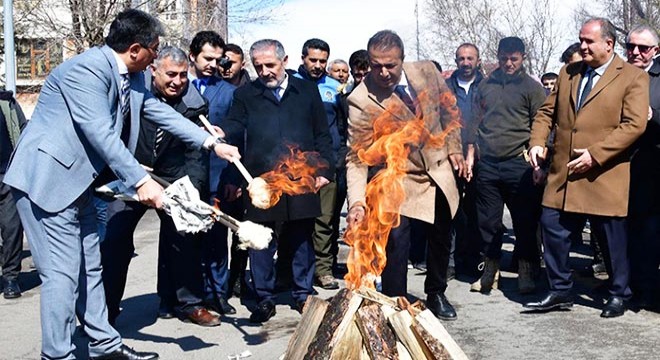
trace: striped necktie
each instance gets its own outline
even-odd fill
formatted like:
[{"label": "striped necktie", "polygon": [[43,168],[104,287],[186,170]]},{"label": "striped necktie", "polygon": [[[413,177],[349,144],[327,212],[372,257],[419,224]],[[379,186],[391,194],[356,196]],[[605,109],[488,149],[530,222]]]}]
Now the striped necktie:
[{"label": "striped necktie", "polygon": [[123,122],[122,131],[120,136],[122,141],[127,145],[130,134],[130,115],[129,117],[130,109],[130,86],[129,73],[126,74],[121,74],[121,101],[120,106],[122,114],[122,118]]}]

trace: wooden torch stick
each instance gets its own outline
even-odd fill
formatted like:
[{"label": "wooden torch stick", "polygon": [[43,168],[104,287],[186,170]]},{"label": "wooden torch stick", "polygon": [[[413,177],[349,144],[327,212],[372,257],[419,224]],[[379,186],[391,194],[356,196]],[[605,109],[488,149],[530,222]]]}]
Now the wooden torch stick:
[{"label": "wooden torch stick", "polygon": [[[239,159],[233,159],[231,162],[236,166],[248,183],[248,184],[252,182],[254,178],[252,177],[244,166]],[[219,134],[218,134],[210,123],[204,115],[199,115],[199,118],[202,122],[209,133],[214,136],[220,138]]]}]

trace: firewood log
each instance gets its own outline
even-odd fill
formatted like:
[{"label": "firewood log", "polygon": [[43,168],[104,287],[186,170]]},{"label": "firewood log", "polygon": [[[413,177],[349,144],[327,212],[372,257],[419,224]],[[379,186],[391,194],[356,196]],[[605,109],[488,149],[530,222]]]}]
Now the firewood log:
[{"label": "firewood log", "polygon": [[328,302],[317,297],[313,296],[309,296],[306,302],[301,320],[289,342],[284,358],[288,360],[302,360],[307,351],[308,346],[313,340],[316,334],[329,304]]},{"label": "firewood log", "polygon": [[468,360],[467,356],[449,334],[444,327],[431,311],[427,309],[423,311],[415,317],[415,322],[413,322],[413,329],[429,348],[436,360]]},{"label": "firewood log", "polygon": [[357,311],[357,323],[362,335],[363,341],[372,360],[398,359],[398,354],[396,346],[396,339],[394,334],[389,327],[381,309],[376,303],[368,306],[364,306]]}]

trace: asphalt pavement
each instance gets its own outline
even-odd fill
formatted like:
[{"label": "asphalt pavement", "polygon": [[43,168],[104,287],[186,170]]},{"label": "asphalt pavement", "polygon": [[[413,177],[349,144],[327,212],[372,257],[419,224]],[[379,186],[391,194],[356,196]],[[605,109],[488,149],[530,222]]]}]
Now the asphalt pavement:
[{"label": "asphalt pavement", "polygon": [[[446,294],[458,311],[458,320],[442,323],[471,359],[659,359],[660,348],[660,314],[647,311],[627,311],[624,316],[613,319],[603,319],[599,317],[601,307],[607,295],[605,284],[580,271],[589,265],[588,246],[576,247],[571,263],[575,270],[577,302],[572,310],[542,314],[525,314],[521,303],[539,298],[547,287],[542,276],[538,282],[540,289],[536,295],[521,296],[517,292],[516,274],[504,271],[500,288],[489,295],[469,292],[469,284],[476,278],[459,274],[458,278],[450,282]],[[286,293],[279,294],[277,300],[277,315],[262,326],[248,323],[249,312],[239,299],[233,297],[229,302],[237,308],[237,315],[223,317],[221,327],[205,328],[175,319],[157,320],[156,270],[158,217],[151,210],[141,221],[135,236],[136,254],[131,263],[122,314],[117,320],[117,328],[127,345],[142,351],[155,351],[167,360],[192,359],[208,360],[253,359],[279,359],[285,351],[289,340],[300,319],[300,315],[291,307],[293,299]],[[13,301],[0,298],[0,359],[38,359],[40,351],[39,298],[39,281],[35,270],[28,267],[32,259],[25,257],[23,271],[19,280],[24,290],[22,297]],[[408,273],[410,296],[423,297],[423,273],[412,268]],[[81,359],[87,358],[87,339],[80,329],[73,335],[77,347],[76,356]],[[512,245],[507,241],[502,266],[506,269],[510,262]],[[332,296],[335,292],[318,289],[319,295],[324,298]],[[340,259],[345,259],[346,247],[342,246]]]}]

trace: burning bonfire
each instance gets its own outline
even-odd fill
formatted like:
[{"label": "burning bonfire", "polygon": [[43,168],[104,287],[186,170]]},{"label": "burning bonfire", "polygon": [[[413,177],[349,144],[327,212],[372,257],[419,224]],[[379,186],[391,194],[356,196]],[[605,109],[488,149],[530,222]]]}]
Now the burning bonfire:
[{"label": "burning bonfire", "polygon": [[[389,109],[373,121],[373,137],[369,139],[360,139],[352,145],[354,152],[365,165],[372,166],[386,165],[366,186],[366,213],[363,221],[347,230],[344,240],[351,247],[347,263],[349,271],[345,278],[347,288],[342,290],[328,301],[312,296],[308,297],[300,324],[293,335],[283,358],[289,360],[310,359],[357,359],[467,359],[467,357],[431,311],[419,301],[411,305],[405,297],[390,298],[374,290],[374,279],[381,274],[387,261],[385,251],[390,230],[399,225],[401,205],[405,202],[405,191],[403,185],[409,155],[413,148],[430,147],[443,147],[447,134],[460,127],[460,115],[456,109],[454,96],[447,92],[441,94],[440,104],[452,121],[440,132],[438,120],[420,117],[411,119],[400,119],[390,115],[403,113],[397,109]],[[434,106],[426,94],[420,94],[418,100],[424,114],[425,106]]]}]

